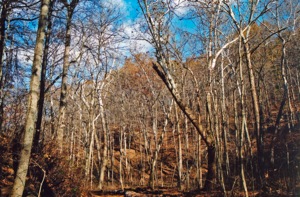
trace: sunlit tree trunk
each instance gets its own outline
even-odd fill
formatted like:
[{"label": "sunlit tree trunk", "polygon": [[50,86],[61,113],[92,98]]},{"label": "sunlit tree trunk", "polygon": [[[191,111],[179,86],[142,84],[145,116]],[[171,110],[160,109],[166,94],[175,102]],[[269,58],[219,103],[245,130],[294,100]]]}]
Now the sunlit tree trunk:
[{"label": "sunlit tree trunk", "polygon": [[80,0],[74,0],[70,3],[67,2],[67,0],[62,0],[62,1],[64,5],[67,9],[67,16],[66,20],[67,20],[66,24],[65,43],[65,47],[63,59],[63,69],[62,74],[61,91],[59,107],[58,119],[57,138],[58,147],[61,153],[63,149],[63,138],[64,132],[66,128],[65,117],[67,101],[67,76],[69,68],[70,62],[69,58],[70,54],[71,36],[71,27],[73,14],[76,7],[79,1]]},{"label": "sunlit tree trunk", "polygon": [[175,118],[177,134],[177,145],[178,149],[177,164],[178,179],[177,180],[177,187],[181,190],[183,189],[182,178],[183,163],[182,162],[182,151],[181,134],[180,121],[177,106],[175,106]]},{"label": "sunlit tree trunk", "polygon": [[[184,117],[185,123],[185,127],[184,131],[185,141],[184,143],[185,147],[185,151],[188,156],[189,154],[190,147],[189,144],[190,144],[189,139],[189,133],[188,120],[186,116]],[[190,171],[192,166],[190,166],[189,161],[190,160],[186,160],[186,163],[185,163],[187,171],[186,172],[186,190],[189,190],[190,188]]]},{"label": "sunlit tree trunk", "polygon": [[99,180],[98,187],[100,190],[103,189],[104,178],[106,167],[107,169],[108,157],[108,127],[105,113],[104,108],[103,98],[102,98],[104,82],[101,87],[99,89],[98,96],[99,106],[99,110],[101,121],[103,133],[103,148],[101,161],[100,168]]},{"label": "sunlit tree trunk", "polygon": [[201,161],[202,161],[201,157],[202,153],[201,146],[201,137],[202,136],[198,135],[197,142],[197,161],[196,165],[197,169],[196,168],[197,172],[197,179],[198,189],[202,188],[203,187],[202,174],[202,169],[201,165],[202,167]]},{"label": "sunlit tree trunk", "polygon": [[253,108],[254,108],[255,124],[255,131],[257,147],[257,151],[258,169],[258,176],[260,176],[260,179],[263,179],[264,169],[264,147],[263,134],[261,130],[261,124],[260,119],[261,119],[259,103],[256,86],[253,65],[251,61],[251,54],[249,44],[247,39],[241,34],[242,39],[244,47],[244,51],[246,55],[246,64],[248,68],[249,79],[251,92]]},{"label": "sunlit tree trunk", "polygon": [[[150,171],[149,186],[152,188],[150,189],[154,189],[155,178],[157,166],[157,162],[159,155],[159,153],[164,141],[164,137],[167,131],[167,128],[169,120],[170,113],[172,109],[173,105],[173,99],[168,110],[166,110],[164,105],[165,104],[161,103],[161,106],[163,109],[165,117],[164,123],[161,134],[158,136],[156,136],[155,147],[154,151],[153,151],[151,159]],[[157,117],[152,121],[155,121],[153,126],[154,128],[152,129],[156,130],[156,135],[158,134],[157,121]]]},{"label": "sunlit tree trunk", "polygon": [[[150,164],[150,171],[149,186],[153,191],[154,189],[155,184],[156,170],[157,166],[158,152],[156,151],[158,147],[157,148],[158,144],[157,137],[158,133],[157,122],[157,106],[156,108],[157,103],[156,101],[152,108],[153,112],[152,113],[152,129],[154,136],[154,151],[150,150],[151,153]],[[151,144],[150,145],[150,149],[151,149]],[[151,141],[149,142],[151,143]]]},{"label": "sunlit tree trunk", "polygon": [[245,96],[244,76],[243,75],[243,67],[242,60],[243,62],[242,51],[242,43],[240,38],[239,47],[239,75],[241,83],[240,86],[240,97],[242,116],[242,122],[240,130],[238,132],[238,153],[239,159],[240,175],[243,188],[245,192],[245,196],[249,197],[248,196],[248,192],[245,175],[244,166],[244,156],[243,154],[244,142],[245,128],[247,127],[246,116]]},{"label": "sunlit tree trunk", "polygon": [[225,161],[226,169],[225,167],[226,173],[227,177],[228,176],[230,172],[230,165],[228,151],[227,142],[228,134],[229,128],[228,130],[229,125],[228,118],[228,113],[226,107],[226,102],[225,89],[225,85],[224,66],[223,59],[222,57],[221,68],[221,90],[222,94],[221,99],[221,108],[222,124],[223,138],[223,142],[224,150],[223,157]]},{"label": "sunlit tree trunk", "polygon": [[[119,150],[120,154],[119,167],[119,181],[121,185],[121,189],[124,190],[123,175],[123,157],[124,155],[123,150],[124,152],[123,145],[123,137],[125,130],[125,126],[122,126],[120,129],[119,140],[120,152]],[[125,140],[124,143],[126,143]]]},{"label": "sunlit tree trunk", "polygon": [[39,143],[40,138],[42,121],[43,115],[44,104],[45,94],[46,71],[48,60],[51,34],[52,28],[52,17],[53,7],[55,3],[56,0],[52,0],[49,5],[48,22],[46,35],[45,42],[44,53],[42,63],[41,77],[40,84],[40,94],[38,104],[38,113],[36,125],[36,132],[34,138],[33,144],[34,150],[32,150],[38,153],[41,147],[41,143]]},{"label": "sunlit tree trunk", "polygon": [[22,197],[26,181],[26,177],[29,165],[29,161],[32,147],[33,139],[35,131],[35,123],[37,115],[37,107],[39,96],[39,87],[41,72],[41,67],[43,52],[43,48],[45,35],[45,31],[47,20],[49,5],[50,0],[43,0],[41,3],[41,8],[40,12],[38,29],[37,33],[36,44],[34,52],[34,58],[33,62],[31,79],[30,84],[30,91],[28,97],[28,106],[26,118],[24,139],[23,140],[23,144],[20,157],[19,164],[14,183],[12,191],[10,197]]}]

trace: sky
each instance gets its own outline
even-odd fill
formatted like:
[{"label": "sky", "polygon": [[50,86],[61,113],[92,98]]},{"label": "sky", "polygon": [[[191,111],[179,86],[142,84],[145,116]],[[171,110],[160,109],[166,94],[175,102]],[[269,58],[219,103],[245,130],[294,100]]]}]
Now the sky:
[{"label": "sky", "polygon": [[[124,23],[125,32],[128,36],[132,38],[127,44],[132,48],[131,50],[137,51],[139,52],[146,53],[152,50],[152,46],[147,42],[144,40],[140,39],[136,40],[136,38],[145,38],[146,35],[144,33],[140,32],[140,25],[138,21],[139,20],[141,20],[142,15],[138,2],[138,0],[108,0],[110,1],[121,9],[124,14],[125,18]],[[188,11],[185,6],[187,1],[185,0],[171,0],[172,7],[173,6],[177,6],[176,13],[178,16],[182,16]],[[189,22],[182,20],[178,21],[177,20],[175,24],[176,24],[182,28],[184,27],[188,28],[192,25],[189,20]]]},{"label": "sky", "polygon": [[[109,0],[115,2],[116,5],[118,5],[123,8],[123,9],[127,14],[129,20],[134,20],[138,17],[140,10],[138,3],[138,0]],[[171,0],[173,6],[177,5],[176,14],[181,15],[185,14],[187,11],[185,5],[187,5],[187,1],[185,0]]]},{"label": "sky", "polygon": [[122,1],[125,6],[125,7],[127,11],[129,21],[130,20],[135,20],[138,16],[139,12],[138,14],[139,10],[138,12],[139,8],[139,6],[137,2],[139,0],[119,0]]}]

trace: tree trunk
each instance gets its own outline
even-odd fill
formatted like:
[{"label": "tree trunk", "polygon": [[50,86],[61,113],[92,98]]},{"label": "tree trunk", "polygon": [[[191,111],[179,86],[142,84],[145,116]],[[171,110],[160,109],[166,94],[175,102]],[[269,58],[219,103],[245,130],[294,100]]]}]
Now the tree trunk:
[{"label": "tree trunk", "polygon": [[[243,72],[242,55],[241,49],[242,47],[242,41],[241,43],[242,38],[240,38],[239,47],[239,68],[240,82],[241,80],[240,87],[240,97],[242,116],[242,122],[240,130],[238,130],[238,138],[239,136],[238,143],[237,141],[239,147],[238,150],[239,161],[238,165],[240,168],[240,175],[242,184],[245,192],[245,196],[249,197],[248,196],[248,191],[246,182],[245,178],[244,167],[244,162],[243,149],[242,151],[244,144],[244,133],[246,126],[247,128],[246,115],[245,96],[245,89]],[[251,57],[247,57],[247,59],[249,58]]]},{"label": "tree trunk", "polygon": [[170,54],[170,49],[164,47],[165,43],[169,43],[170,36],[171,36],[169,31],[165,31],[170,27],[164,26],[162,20],[155,20],[156,15],[161,13],[151,13],[149,3],[145,0],[138,0],[139,4],[142,10],[148,26],[152,39],[155,50],[157,62],[152,64],[153,68],[164,83],[168,89],[178,106],[194,127],[202,138],[209,150],[209,164],[208,168],[209,172],[207,173],[206,188],[210,189],[212,188],[210,184],[214,181],[216,172],[211,170],[216,170],[215,155],[215,141],[211,131],[206,133],[203,129],[201,124],[198,124],[198,117],[196,113],[191,109],[183,98],[179,91],[178,86],[175,80],[170,71],[170,68],[172,65]]},{"label": "tree trunk", "polygon": [[43,113],[44,106],[45,92],[46,72],[47,65],[48,61],[48,57],[50,44],[51,31],[52,27],[52,22],[51,22],[53,6],[54,6],[55,0],[52,0],[49,5],[48,22],[46,35],[45,42],[44,53],[42,63],[41,77],[40,84],[40,94],[38,104],[38,114],[36,124],[36,132],[34,138],[33,144],[34,150],[32,151],[38,152],[40,151],[41,145],[39,142],[40,138],[41,128]]},{"label": "tree trunk", "polygon": [[182,151],[181,134],[180,123],[179,118],[177,106],[175,106],[175,112],[176,124],[176,128],[178,136],[178,157],[177,164],[178,172],[177,187],[181,190],[183,189],[182,180],[182,171],[183,167],[182,162]]},{"label": "tree trunk", "polygon": [[21,152],[19,164],[16,176],[11,194],[12,197],[22,197],[26,181],[26,177],[29,165],[29,162],[35,129],[35,123],[37,115],[37,107],[39,96],[39,85],[41,73],[41,66],[43,51],[43,47],[45,35],[45,31],[47,20],[48,12],[49,0],[42,0],[37,34],[35,50],[34,51],[34,57],[32,69],[32,73],[30,85],[30,91],[28,97],[28,106],[26,118],[24,139],[23,140],[23,144]]},{"label": "tree trunk", "polygon": [[246,65],[247,63],[249,77],[250,85],[252,100],[254,110],[255,122],[255,131],[257,147],[257,151],[258,173],[259,182],[263,183],[264,175],[264,149],[263,134],[261,130],[261,123],[260,121],[261,117],[260,112],[259,103],[256,86],[255,82],[254,69],[251,60],[251,54],[249,44],[248,42],[241,33],[241,35],[244,47],[244,51],[246,55]]},{"label": "tree trunk", "polygon": [[0,27],[0,133],[2,130],[3,116],[4,110],[3,112],[4,105],[3,101],[4,103],[3,97],[4,99],[4,94],[3,90],[4,86],[3,67],[3,59],[5,43],[5,42],[6,22],[7,18],[8,7],[10,6],[10,1],[8,0],[4,0],[2,4],[1,10]]},{"label": "tree trunk", "polygon": [[65,47],[63,61],[63,69],[62,74],[61,91],[59,107],[58,123],[57,134],[57,139],[58,147],[60,150],[61,153],[63,149],[63,138],[65,127],[65,117],[67,101],[67,76],[70,63],[69,58],[70,54],[71,36],[71,26],[73,13],[77,5],[79,0],[72,0],[71,4],[66,2],[68,1],[64,0],[63,1],[64,4],[67,9],[67,21],[66,26],[65,43]]},{"label": "tree trunk", "polygon": [[[170,73],[166,72],[164,73],[158,69],[158,68],[154,63],[153,66],[154,69],[163,81],[169,90],[178,106],[181,110],[184,113],[195,128],[200,136],[201,136],[207,147],[210,151],[208,153],[208,160],[210,160],[210,162],[208,162],[208,172],[206,178],[209,179],[205,181],[205,183],[204,187],[207,191],[212,189],[212,182],[214,182],[216,171],[215,150],[216,152],[215,146],[215,142],[213,137],[211,131],[205,134],[201,124],[198,124],[198,119],[197,117],[192,110],[187,105],[181,97],[177,89],[177,85],[174,80]],[[158,64],[164,69],[162,70],[167,70],[166,66],[163,65],[166,64],[162,62]]]},{"label": "tree trunk", "polygon": [[[153,111],[152,120],[152,128],[154,136],[154,142],[155,150],[153,151],[150,150],[151,154],[150,165],[150,170],[149,187],[154,191],[155,183],[156,167],[158,155],[157,148],[158,150],[158,142],[157,137],[158,133],[157,122],[157,110],[156,103],[157,103],[156,101],[152,108],[154,112]],[[150,146],[151,148],[151,143]]]},{"label": "tree trunk", "polygon": [[101,116],[100,114],[102,124],[103,134],[103,149],[100,169],[99,182],[98,187],[100,190],[104,187],[103,186],[105,171],[107,166],[108,160],[108,130],[107,125],[106,118],[104,110],[104,105],[102,96],[101,92],[102,94],[104,84],[102,84],[102,86],[99,91],[98,95],[100,112]]},{"label": "tree trunk", "polygon": [[281,54],[281,60],[280,64],[281,68],[281,76],[283,83],[283,91],[284,89],[283,95],[280,106],[278,111],[276,120],[275,124],[275,128],[274,135],[272,140],[271,151],[271,156],[270,160],[272,165],[274,165],[274,159],[275,155],[274,150],[274,146],[276,142],[280,125],[280,121],[282,117],[285,104],[286,104],[287,99],[289,99],[289,109],[291,109],[290,106],[290,101],[289,86],[287,78],[286,67],[286,43],[285,38],[284,40],[280,34],[279,38],[280,37],[282,43]]},{"label": "tree trunk", "polygon": [[57,140],[58,146],[61,153],[62,151],[63,147],[63,135],[65,128],[65,113],[67,101],[67,75],[69,67],[69,56],[70,52],[71,32],[71,16],[68,14],[66,29],[65,43],[65,47],[63,65],[62,79],[61,86],[61,91],[59,109],[58,121]]},{"label": "tree trunk", "polygon": [[204,190],[207,191],[212,191],[214,187],[214,180],[216,176],[216,161],[215,159],[216,149],[214,145],[212,145],[207,147],[208,166],[208,171],[206,177],[205,183],[204,186]]},{"label": "tree trunk", "polygon": [[202,188],[203,185],[202,180],[202,173],[201,160],[202,162],[201,157],[201,152],[202,154],[201,147],[201,137],[202,136],[198,135],[197,142],[197,161],[196,165],[197,169],[197,183],[198,189]]},{"label": "tree trunk", "polygon": [[227,141],[227,134],[229,130],[228,122],[228,112],[226,112],[226,100],[225,93],[224,70],[224,66],[223,57],[222,55],[221,70],[221,87],[222,91],[221,104],[221,112],[222,122],[223,140],[224,151],[223,156],[223,160],[225,160],[226,166],[226,174],[228,177],[230,170],[230,165],[228,152]]},{"label": "tree trunk", "polygon": [[[204,190],[207,191],[211,191],[214,189],[216,174],[216,147],[214,143],[210,142],[207,144],[207,148],[208,166],[208,171],[206,176],[206,180],[204,186]],[[212,111],[211,107],[212,107],[211,93],[209,91],[207,94],[207,113],[209,121],[208,125],[210,133],[207,135],[212,135],[211,132],[211,131],[213,128],[213,123],[212,119],[213,119]]]},{"label": "tree trunk", "polygon": [[[123,142],[122,144],[123,140],[123,135],[125,131],[125,126],[122,126],[120,130],[119,139],[120,154],[119,167],[119,181],[121,185],[121,189],[124,190],[123,175],[122,162],[123,164],[123,144],[122,146]],[[126,143],[125,141],[124,143]]]},{"label": "tree trunk", "polygon": [[[164,141],[164,137],[166,133],[169,120],[169,118],[173,105],[173,99],[170,105],[170,107],[168,111],[165,110],[165,106],[161,103],[163,109],[166,117],[165,118],[163,129],[161,134],[158,139],[156,135],[155,139],[155,149],[153,155],[152,153],[150,172],[149,186],[153,191],[154,187],[154,182],[156,173],[158,156],[159,153],[162,145]],[[159,134],[157,132],[157,112],[155,112],[155,118],[153,118],[153,129],[156,134],[155,135]]]}]

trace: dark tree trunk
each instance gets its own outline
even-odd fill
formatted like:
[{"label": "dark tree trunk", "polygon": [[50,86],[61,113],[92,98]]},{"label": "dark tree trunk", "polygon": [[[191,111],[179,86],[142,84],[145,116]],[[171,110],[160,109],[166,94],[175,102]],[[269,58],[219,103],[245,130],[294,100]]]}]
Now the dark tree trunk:
[{"label": "dark tree trunk", "polygon": [[3,116],[3,107],[4,109],[3,99],[4,95],[3,90],[4,83],[3,85],[3,58],[5,42],[5,38],[6,22],[8,6],[9,6],[10,2],[6,0],[2,4],[2,8],[0,22],[0,131],[2,130]]},{"label": "dark tree trunk", "polygon": [[212,191],[214,189],[216,173],[216,157],[215,159],[216,150],[215,146],[212,144],[207,147],[208,159],[208,171],[206,177],[205,183],[204,186],[204,190],[207,191]]}]

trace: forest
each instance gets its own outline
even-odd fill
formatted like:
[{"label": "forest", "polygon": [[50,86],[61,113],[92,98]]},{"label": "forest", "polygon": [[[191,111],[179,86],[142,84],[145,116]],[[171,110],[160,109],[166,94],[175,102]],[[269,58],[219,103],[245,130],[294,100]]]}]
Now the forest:
[{"label": "forest", "polygon": [[300,0],[0,0],[0,196],[20,197],[31,196],[45,197],[64,196],[228,196],[300,196]]}]

